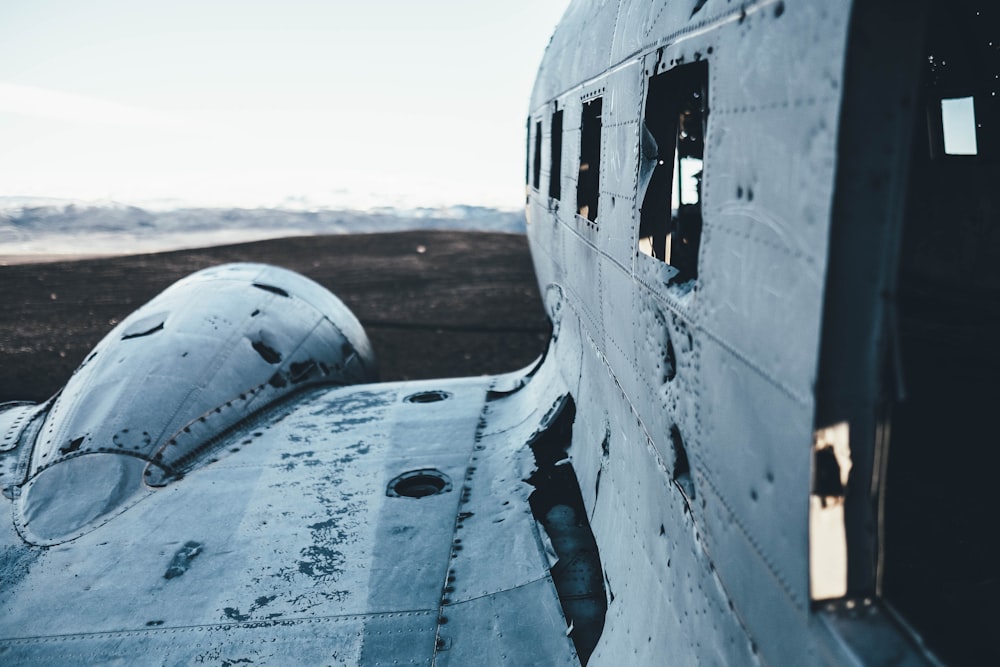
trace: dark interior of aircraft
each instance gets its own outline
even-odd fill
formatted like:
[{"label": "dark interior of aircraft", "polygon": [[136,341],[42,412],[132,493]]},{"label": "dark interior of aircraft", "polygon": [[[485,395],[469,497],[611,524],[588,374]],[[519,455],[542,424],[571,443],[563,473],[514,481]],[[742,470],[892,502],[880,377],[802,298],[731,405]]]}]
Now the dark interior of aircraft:
[{"label": "dark interior of aircraft", "polygon": [[608,604],[597,544],[589,523],[578,481],[567,454],[572,438],[572,427],[576,409],[572,399],[568,395],[553,407],[551,423],[529,442],[537,467],[527,481],[535,488],[528,500],[535,519],[542,525],[558,560],[551,568],[551,575],[565,615],[573,625],[572,637],[581,665],[586,666],[603,631]]},{"label": "dark interior of aircraft", "polygon": [[947,664],[1000,664],[1000,649],[992,633],[1000,622],[998,609],[1000,546],[998,538],[1000,447],[993,418],[1000,366],[1000,148],[1000,10],[993,2],[931,3],[920,105],[913,144],[896,305],[895,377],[886,384],[896,387],[889,411],[889,447],[884,516],[884,596]]},{"label": "dark interior of aircraft", "polygon": [[640,244],[640,250],[676,268],[678,272],[673,281],[678,283],[697,278],[697,263],[702,225],[701,196],[701,182],[708,111],[708,64],[706,60],[677,66],[669,71],[650,78],[644,117],[646,128],[655,140],[657,149],[656,164],[642,203],[639,235],[640,239],[649,239],[648,247]]}]

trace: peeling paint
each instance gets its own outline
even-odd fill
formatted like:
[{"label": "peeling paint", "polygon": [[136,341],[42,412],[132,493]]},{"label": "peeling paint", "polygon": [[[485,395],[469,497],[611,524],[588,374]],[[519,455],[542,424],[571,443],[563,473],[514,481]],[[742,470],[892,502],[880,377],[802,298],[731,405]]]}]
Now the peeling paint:
[{"label": "peeling paint", "polygon": [[203,551],[203,545],[195,541],[188,541],[175,553],[170,563],[163,576],[166,579],[172,579],[183,575],[190,568],[192,561]]}]

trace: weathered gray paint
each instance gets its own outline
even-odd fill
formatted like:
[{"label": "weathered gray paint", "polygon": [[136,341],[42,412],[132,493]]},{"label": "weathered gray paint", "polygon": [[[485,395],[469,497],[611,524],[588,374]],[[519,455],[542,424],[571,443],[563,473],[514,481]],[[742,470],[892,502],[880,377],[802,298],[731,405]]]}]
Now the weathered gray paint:
[{"label": "weathered gray paint", "polygon": [[[669,656],[684,664],[801,664],[848,661],[929,661],[893,620],[875,622],[882,608],[866,603],[865,631],[850,630],[842,615],[832,624],[810,604],[808,531],[812,433],[817,424],[815,394],[835,188],[851,179],[853,164],[838,164],[845,65],[854,8],[847,2],[574,2],[552,39],[534,89],[529,117],[549,133],[552,110],[563,109],[562,193],[575,192],[582,103],[596,96],[604,97],[600,210],[595,223],[578,216],[572,197],[546,198],[550,169],[544,157],[540,189],[528,192],[528,228],[538,277],[558,335],[551,351],[579,406],[572,455],[614,599],[592,664],[613,664],[623,657],[651,665]],[[638,221],[646,185],[642,130],[647,77],[701,59],[709,66],[709,118],[702,197],[704,224],[696,285],[668,285],[672,268],[637,251]],[[892,59],[901,90],[914,84],[912,43],[919,43],[920,19],[902,21],[901,49]],[[694,495],[674,478],[675,456],[671,428],[679,430],[689,459]],[[669,340],[675,357],[676,375],[663,379]],[[880,16],[911,9],[884,3]],[[883,35],[894,28],[881,24],[863,33]],[[888,89],[865,109],[894,99]],[[611,456],[601,455],[606,433]],[[871,586],[853,593],[873,596]]]},{"label": "weathered gray paint", "polygon": [[[58,546],[40,550],[25,543],[8,520],[1,537],[3,586],[0,590],[0,656],[5,664],[85,662],[231,663],[244,658],[268,664],[427,664],[437,655],[460,665],[485,652],[523,663],[529,655],[548,664],[576,660],[526,498],[530,487],[520,479],[531,466],[531,455],[521,445],[541,418],[530,404],[516,398],[484,428],[479,421],[492,378],[470,380],[310,390],[281,419],[240,427],[226,438],[225,454],[178,481],[152,492],[104,525]],[[456,482],[453,491],[421,499],[387,497],[385,484],[399,473],[413,468],[436,468]],[[446,389],[452,397],[429,405],[406,402],[405,396],[423,389]],[[443,593],[448,572],[454,573],[451,592]]]},{"label": "weathered gray paint", "polygon": [[[126,363],[132,374],[82,368],[56,402],[0,410],[0,479],[13,519],[0,527],[0,658],[3,664],[87,662],[334,664],[573,664],[577,658],[549,571],[551,550],[528,505],[534,461],[526,443],[548,425],[549,409],[569,393],[577,406],[570,453],[603,566],[609,609],[592,664],[924,664],[934,662],[886,606],[867,596],[820,606],[810,602],[808,533],[812,435],[817,423],[817,384],[823,323],[834,212],[851,188],[838,157],[844,133],[847,51],[854,38],[852,4],[810,0],[616,2],[583,0],[571,4],[542,62],[531,103],[529,132],[542,123],[541,187],[528,193],[528,234],[554,338],[539,367],[502,377],[325,388],[324,383],[369,382],[366,372],[319,378],[297,394],[276,395],[190,438],[202,458],[131,492],[109,510],[35,534],[24,518],[52,513],[53,487],[27,515],[24,506],[40,473],[99,456],[153,463],[165,437],[221,404],[199,388],[268,385],[267,353],[246,345],[247,362],[216,369],[246,332],[212,337],[195,371],[169,378],[162,395],[113,390],[122,381],[141,384],[158,375]],[[710,106],[702,200],[704,223],[696,284],[668,285],[673,269],[637,251],[638,219],[650,167],[641,134],[648,76],[700,58],[708,60]],[[574,214],[582,101],[603,97],[600,210],[594,223]],[[139,442],[141,457],[57,451],[80,430],[74,418],[51,416],[63,404],[104,441],[123,430],[108,396],[131,401],[151,443]],[[333,341],[345,336],[369,371],[374,362],[349,312],[307,287]],[[385,485],[403,472],[434,468],[452,480],[450,491],[419,499],[389,496]],[[549,200],[548,132],[555,106],[564,111],[561,201]],[[121,340],[132,326],[147,332],[156,302],[123,324],[97,351],[157,341],[158,333]],[[191,311],[192,324],[208,328],[234,302],[205,293],[219,308]],[[446,401],[413,404],[407,397],[427,389],[449,392]],[[682,475],[674,432],[682,438],[691,473]],[[286,297],[257,289],[270,305]],[[354,358],[341,346],[332,364]],[[180,351],[172,342],[149,358]]]}]

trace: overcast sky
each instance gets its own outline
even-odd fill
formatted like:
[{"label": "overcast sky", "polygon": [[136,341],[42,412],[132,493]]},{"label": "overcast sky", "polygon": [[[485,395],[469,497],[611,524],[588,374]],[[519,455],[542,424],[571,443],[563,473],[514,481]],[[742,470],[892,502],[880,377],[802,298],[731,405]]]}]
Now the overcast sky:
[{"label": "overcast sky", "polygon": [[569,0],[510,0],[500,3],[466,0],[271,0],[1,0],[0,11],[0,195],[111,199],[130,203],[233,206],[288,205],[355,206],[476,204],[516,208],[523,203],[525,117],[534,76],[550,35]]}]

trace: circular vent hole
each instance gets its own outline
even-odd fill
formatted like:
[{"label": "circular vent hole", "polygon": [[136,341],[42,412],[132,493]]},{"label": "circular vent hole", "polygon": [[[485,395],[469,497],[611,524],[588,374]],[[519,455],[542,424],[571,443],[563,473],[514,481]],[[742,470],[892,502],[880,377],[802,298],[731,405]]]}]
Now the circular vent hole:
[{"label": "circular vent hole", "polygon": [[431,403],[446,400],[452,396],[449,392],[438,390],[432,390],[434,391],[419,392],[406,397],[405,401],[412,403]]},{"label": "circular vent hole", "polygon": [[387,487],[387,496],[394,497],[400,497],[421,498],[446,492],[451,490],[452,486],[451,482],[447,475],[435,469],[423,469],[403,473],[392,480]]}]

